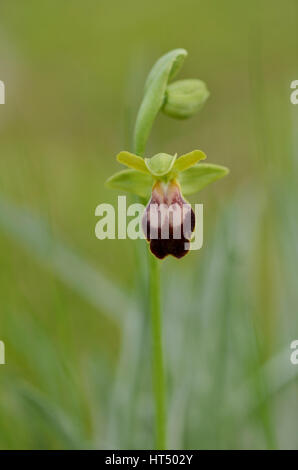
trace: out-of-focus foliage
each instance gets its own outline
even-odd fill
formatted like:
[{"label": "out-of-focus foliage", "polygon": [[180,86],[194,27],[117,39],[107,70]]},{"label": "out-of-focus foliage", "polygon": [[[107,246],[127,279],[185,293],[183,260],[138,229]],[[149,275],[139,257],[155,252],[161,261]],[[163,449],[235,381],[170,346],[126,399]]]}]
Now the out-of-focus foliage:
[{"label": "out-of-focus foliage", "polygon": [[297,155],[298,108],[290,103],[290,82],[298,77],[298,8],[296,0],[258,2],[169,0],[157,3],[92,1],[63,2],[54,0],[0,3],[0,79],[6,84],[6,104],[0,107],[0,340],[5,341],[7,366],[0,366],[0,448],[149,448],[153,446],[153,414],[147,310],[145,241],[121,240],[98,241],[95,236],[95,207],[102,202],[116,203],[118,195],[104,187],[104,180],[119,168],[114,156],[123,148],[131,150],[132,125],[143,93],[143,82],[155,58],[174,47],[184,47],[190,52],[179,78],[197,77],[206,83],[211,94],[200,114],[184,122],[159,116],[148,145],[148,156],[161,152],[179,155],[200,147],[210,160],[231,168],[230,176],[193,197],[193,202],[204,202],[204,247],[180,261],[169,259],[163,263],[164,337],[167,372],[169,446],[173,448],[298,448],[297,368],[290,363],[290,342],[298,338]]}]

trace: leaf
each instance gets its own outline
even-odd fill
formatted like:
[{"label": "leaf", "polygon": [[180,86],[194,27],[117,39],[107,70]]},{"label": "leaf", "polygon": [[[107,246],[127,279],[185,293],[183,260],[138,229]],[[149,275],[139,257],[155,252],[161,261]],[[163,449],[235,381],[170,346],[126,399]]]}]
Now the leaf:
[{"label": "leaf", "polygon": [[152,185],[153,183],[151,175],[147,175],[139,172],[135,170],[124,170],[113,175],[106,181],[106,185],[111,188],[131,192],[141,197],[148,198],[150,197]]},{"label": "leaf", "polygon": [[213,164],[196,164],[196,165],[186,170],[179,175],[179,181],[184,195],[192,194],[202,189],[209,184],[223,177],[229,173],[228,168],[221,166]]},{"label": "leaf", "polygon": [[146,173],[149,174],[149,171],[147,167],[143,158],[129,152],[125,151],[121,151],[116,157],[119,162],[123,164],[140,172]]},{"label": "leaf", "polygon": [[145,163],[150,173],[155,176],[163,176],[169,173],[171,170],[175,162],[177,154],[173,156],[168,154],[162,153],[160,153],[150,158],[145,158]]},{"label": "leaf", "polygon": [[179,70],[187,54],[187,51],[183,49],[175,49],[161,57],[152,68],[147,79],[145,87],[145,94],[138,113],[135,127],[134,138],[134,149],[137,154],[142,156],[145,150],[145,146],[154,121],[164,102],[166,89],[168,83]]},{"label": "leaf", "polygon": [[173,169],[179,172],[185,171],[187,169],[193,166],[198,162],[202,160],[206,159],[206,155],[201,151],[199,150],[195,150],[191,152],[183,155],[178,158],[175,162]]}]

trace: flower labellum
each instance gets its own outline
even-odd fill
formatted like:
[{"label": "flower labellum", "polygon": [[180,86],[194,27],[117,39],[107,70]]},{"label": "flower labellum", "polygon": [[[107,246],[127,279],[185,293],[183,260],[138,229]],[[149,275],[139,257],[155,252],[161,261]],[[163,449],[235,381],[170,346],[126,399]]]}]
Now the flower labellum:
[{"label": "flower labellum", "polygon": [[181,190],[179,184],[175,179],[167,183],[161,181],[157,181],[152,188],[152,195],[144,213],[142,221],[142,225],[146,238],[150,243],[151,252],[157,257],[162,259],[169,255],[180,258],[186,255],[189,249],[185,249],[185,244],[189,242],[195,227],[195,216],[190,204],[182,197]]}]

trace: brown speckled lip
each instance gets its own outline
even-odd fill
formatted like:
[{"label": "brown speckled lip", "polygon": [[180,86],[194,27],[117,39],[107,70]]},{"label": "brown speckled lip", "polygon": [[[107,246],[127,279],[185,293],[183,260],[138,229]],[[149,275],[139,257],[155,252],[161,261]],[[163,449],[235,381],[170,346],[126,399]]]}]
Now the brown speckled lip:
[{"label": "brown speckled lip", "polygon": [[[174,180],[167,184],[160,182],[156,182],[152,189],[152,195],[143,215],[142,224],[143,230],[147,240],[150,244],[150,250],[157,258],[162,259],[169,255],[171,255],[179,259],[186,255],[189,250],[185,248],[185,244],[189,242],[195,227],[195,215],[190,205],[182,196],[179,184]],[[177,215],[179,224],[175,223],[174,215],[169,211],[173,209]],[[168,231],[164,232],[164,224],[168,223]]]}]

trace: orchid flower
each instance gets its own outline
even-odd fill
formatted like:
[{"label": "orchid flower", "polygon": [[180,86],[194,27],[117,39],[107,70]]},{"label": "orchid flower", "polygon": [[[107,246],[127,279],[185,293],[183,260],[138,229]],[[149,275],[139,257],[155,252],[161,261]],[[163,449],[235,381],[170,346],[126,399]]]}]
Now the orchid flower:
[{"label": "orchid flower", "polygon": [[117,156],[118,161],[130,168],[119,172],[115,174],[107,180],[107,185],[112,188],[131,192],[148,201],[142,220],[143,230],[152,252],[156,257],[162,259],[168,255],[172,255],[177,258],[181,258],[189,251],[185,249],[185,242],[190,241],[195,225],[195,216],[190,204],[185,200],[184,196],[192,194],[200,190],[210,183],[228,174],[228,168],[219,165],[198,163],[207,157],[201,150],[195,150],[177,158],[177,154],[171,155],[164,153],[160,153],[150,158],[144,158],[126,151],[120,152]]}]

